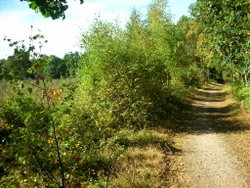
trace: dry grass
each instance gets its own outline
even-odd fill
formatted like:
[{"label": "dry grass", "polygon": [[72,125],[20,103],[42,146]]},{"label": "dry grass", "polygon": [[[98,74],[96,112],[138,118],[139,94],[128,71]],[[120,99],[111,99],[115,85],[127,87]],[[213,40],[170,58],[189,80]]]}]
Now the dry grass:
[{"label": "dry grass", "polygon": [[164,183],[166,183],[162,177],[167,166],[165,159],[165,155],[163,151],[153,146],[149,146],[144,148],[140,148],[136,147],[128,149],[127,155],[122,163],[119,168],[118,172],[110,183],[110,187],[117,188],[150,188],[163,187]]},{"label": "dry grass", "polygon": [[150,188],[167,187],[167,180],[166,175],[168,171],[168,167],[169,163],[168,158],[168,152],[170,152],[168,146],[170,142],[169,136],[163,129],[159,131],[153,130],[143,130],[136,132],[131,132],[123,130],[123,134],[126,133],[129,144],[130,143],[128,147],[124,157],[114,170],[114,172],[110,178],[109,187],[114,188]]},{"label": "dry grass", "polygon": [[[186,173],[183,169],[184,163],[184,156],[182,152],[179,152],[169,156],[170,165],[170,170],[168,178],[169,186],[171,188],[185,188],[189,187],[188,185]],[[175,136],[174,139],[177,148],[183,148],[181,147],[185,144],[185,140],[184,137],[188,134],[182,133]]]},{"label": "dry grass", "polygon": [[237,115],[235,118],[240,122],[241,122],[244,129],[241,131],[236,132],[232,132],[231,134],[225,136],[226,140],[230,142],[233,150],[232,151],[237,157],[238,155],[238,159],[243,162],[243,163],[249,170],[249,174],[250,172],[250,113],[247,113],[243,105],[241,105],[241,110]]},{"label": "dry grass", "polygon": [[[233,132],[227,135],[225,135],[225,139],[230,143],[232,150],[232,151],[238,158],[248,170],[250,174],[250,114],[247,110],[243,102],[242,102],[238,105],[237,114],[233,117],[239,122],[239,126],[243,129],[241,130],[243,131]],[[233,99],[233,95],[230,95],[228,98],[235,103],[237,102],[234,100]]]},{"label": "dry grass", "polygon": [[231,144],[233,149],[233,153],[238,156],[238,159],[243,162],[245,166],[249,169],[249,173],[250,171],[250,130],[241,132],[235,133],[233,133],[227,136],[226,138]]}]

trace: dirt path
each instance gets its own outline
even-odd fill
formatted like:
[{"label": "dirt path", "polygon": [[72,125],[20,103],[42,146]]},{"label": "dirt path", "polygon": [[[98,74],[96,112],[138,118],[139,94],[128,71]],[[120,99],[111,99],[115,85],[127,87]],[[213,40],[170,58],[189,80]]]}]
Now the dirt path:
[{"label": "dirt path", "polygon": [[[238,148],[234,143],[237,139],[237,135],[234,140],[230,140],[232,134],[240,135],[248,130],[235,117],[232,110],[232,101],[228,96],[227,90],[226,86],[210,84],[206,87],[198,90],[197,94],[193,98],[193,109],[187,117],[188,121],[188,130],[184,133],[180,134],[176,139],[176,145],[182,150],[178,155],[174,157],[173,170],[177,170],[178,174],[178,178],[172,187],[181,187],[204,188],[208,187],[213,188],[250,188],[250,173],[248,163],[248,156],[245,156],[246,160],[241,160],[242,155],[238,152],[239,155],[235,154],[235,147]],[[245,152],[250,152],[246,147],[250,147],[246,145],[243,147]],[[244,139],[250,139],[250,137],[244,137]]]}]

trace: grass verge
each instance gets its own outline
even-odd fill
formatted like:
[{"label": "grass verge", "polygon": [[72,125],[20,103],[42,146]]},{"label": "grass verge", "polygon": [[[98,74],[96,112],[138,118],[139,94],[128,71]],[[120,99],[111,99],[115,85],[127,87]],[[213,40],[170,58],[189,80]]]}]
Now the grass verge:
[{"label": "grass verge", "polygon": [[[111,173],[108,178],[108,183],[107,187],[114,188],[149,188],[164,187],[168,187],[167,175],[169,168],[169,164],[168,155],[175,150],[169,132],[162,128],[154,129],[155,130],[146,129],[135,131],[127,129],[124,129],[118,132],[115,136],[111,138],[113,143],[115,143],[124,148],[124,152],[120,157],[118,161],[112,168]],[[115,152],[113,151],[109,151],[110,153]],[[109,152],[103,152],[107,154]]]}]

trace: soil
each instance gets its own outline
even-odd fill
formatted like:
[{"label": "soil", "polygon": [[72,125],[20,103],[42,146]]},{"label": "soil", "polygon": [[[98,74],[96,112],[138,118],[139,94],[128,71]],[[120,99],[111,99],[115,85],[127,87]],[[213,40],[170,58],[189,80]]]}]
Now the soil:
[{"label": "soil", "polygon": [[235,104],[227,86],[219,84],[210,84],[200,89],[198,89],[192,97],[193,102],[192,109],[189,113],[186,114],[186,130],[176,136],[176,147],[180,149],[173,157],[171,170],[176,174],[175,179],[172,178],[171,187],[181,187],[204,188],[208,187],[213,188],[250,188],[250,127],[249,114],[238,111],[234,109],[240,109]]}]

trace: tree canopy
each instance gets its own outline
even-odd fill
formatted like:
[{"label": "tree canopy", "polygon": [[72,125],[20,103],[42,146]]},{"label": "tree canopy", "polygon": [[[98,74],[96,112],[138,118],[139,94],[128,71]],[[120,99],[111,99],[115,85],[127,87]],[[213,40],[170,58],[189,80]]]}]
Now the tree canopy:
[{"label": "tree canopy", "polygon": [[[65,11],[68,9],[67,0],[19,0],[21,1],[25,1],[29,3],[29,7],[34,10],[41,13],[44,17],[51,17],[52,19],[65,18]],[[85,1],[83,0],[79,0],[81,4]]]},{"label": "tree canopy", "polygon": [[213,58],[209,58],[213,64],[215,63],[216,68],[227,72],[231,75],[238,80],[244,78],[244,82],[247,83],[250,72],[249,71],[249,53],[248,55],[249,47],[249,11],[250,5],[249,1],[241,0],[233,1],[225,0],[227,1],[198,0],[195,6],[193,6],[193,14],[196,18],[198,22],[202,25],[204,32],[205,39],[202,51],[207,51],[202,54],[211,54]]}]

